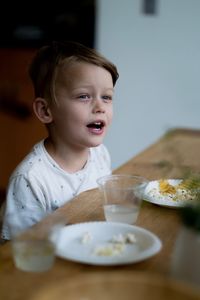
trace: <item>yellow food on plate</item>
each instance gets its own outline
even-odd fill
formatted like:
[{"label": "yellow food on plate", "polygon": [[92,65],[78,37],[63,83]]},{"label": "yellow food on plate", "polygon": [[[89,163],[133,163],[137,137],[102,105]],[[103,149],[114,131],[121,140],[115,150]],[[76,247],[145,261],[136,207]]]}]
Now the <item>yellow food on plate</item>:
[{"label": "yellow food on plate", "polygon": [[120,255],[124,252],[125,248],[125,244],[120,243],[116,243],[114,244],[109,244],[101,246],[97,246],[94,250],[94,254],[100,256],[113,256]]},{"label": "yellow food on plate", "polygon": [[169,179],[160,179],[158,182],[158,186],[159,192],[162,196],[169,197],[173,200],[185,200],[183,201],[190,200],[195,200],[198,194],[199,196],[200,192],[200,181],[193,177],[194,178],[190,177],[189,178],[181,180],[177,180],[177,183],[175,180]]},{"label": "yellow food on plate", "polygon": [[175,194],[176,192],[176,187],[170,184],[169,184],[168,180],[160,180],[159,183],[159,187],[160,193],[167,194]]},{"label": "yellow food on plate", "polygon": [[196,176],[191,176],[193,177],[189,177],[185,179],[179,184],[179,188],[190,190],[195,190],[196,188],[196,190],[200,189],[200,178]]},{"label": "yellow food on plate", "polygon": [[186,178],[180,179],[165,179],[163,178],[149,182],[145,190],[145,194],[144,199],[152,203],[153,203],[170,207],[181,206],[191,201],[194,203],[200,199],[200,175],[191,175]]}]

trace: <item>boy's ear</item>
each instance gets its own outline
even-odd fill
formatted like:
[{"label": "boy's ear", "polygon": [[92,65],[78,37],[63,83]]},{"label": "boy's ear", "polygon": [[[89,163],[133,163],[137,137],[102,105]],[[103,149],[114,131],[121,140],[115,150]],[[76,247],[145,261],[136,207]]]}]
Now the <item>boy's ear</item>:
[{"label": "boy's ear", "polygon": [[51,123],[53,119],[52,116],[51,111],[47,102],[44,98],[41,98],[39,97],[35,99],[33,103],[33,109],[35,113],[39,120],[43,123]]}]

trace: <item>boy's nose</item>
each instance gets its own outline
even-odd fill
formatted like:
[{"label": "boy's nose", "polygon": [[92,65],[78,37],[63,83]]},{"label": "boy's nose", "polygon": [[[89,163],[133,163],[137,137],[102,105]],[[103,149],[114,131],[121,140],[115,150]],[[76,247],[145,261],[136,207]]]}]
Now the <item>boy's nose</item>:
[{"label": "boy's nose", "polygon": [[96,113],[105,113],[105,107],[103,101],[100,99],[96,99],[94,102],[93,112]]}]

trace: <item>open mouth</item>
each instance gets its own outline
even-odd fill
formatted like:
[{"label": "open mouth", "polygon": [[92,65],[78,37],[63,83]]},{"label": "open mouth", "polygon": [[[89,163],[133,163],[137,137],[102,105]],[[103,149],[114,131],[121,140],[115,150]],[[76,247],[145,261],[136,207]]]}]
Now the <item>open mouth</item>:
[{"label": "open mouth", "polygon": [[95,122],[90,123],[86,126],[89,128],[96,131],[101,131],[105,125],[106,124],[102,121],[97,121]]}]

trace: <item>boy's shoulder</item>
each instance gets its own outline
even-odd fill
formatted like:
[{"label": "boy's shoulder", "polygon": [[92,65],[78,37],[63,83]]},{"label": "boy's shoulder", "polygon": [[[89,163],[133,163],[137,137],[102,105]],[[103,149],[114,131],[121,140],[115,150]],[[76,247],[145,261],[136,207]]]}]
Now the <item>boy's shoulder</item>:
[{"label": "boy's shoulder", "polygon": [[33,146],[33,147],[30,151],[18,165],[15,169],[11,175],[11,178],[22,175],[28,174],[31,170],[38,169],[39,165],[41,165],[41,162],[44,155],[43,146],[43,140]]},{"label": "boy's shoulder", "polygon": [[99,146],[91,148],[91,154],[92,158],[94,158],[100,162],[100,163],[105,162],[109,164],[111,163],[110,155],[108,150],[106,146],[104,144],[100,144]]}]

